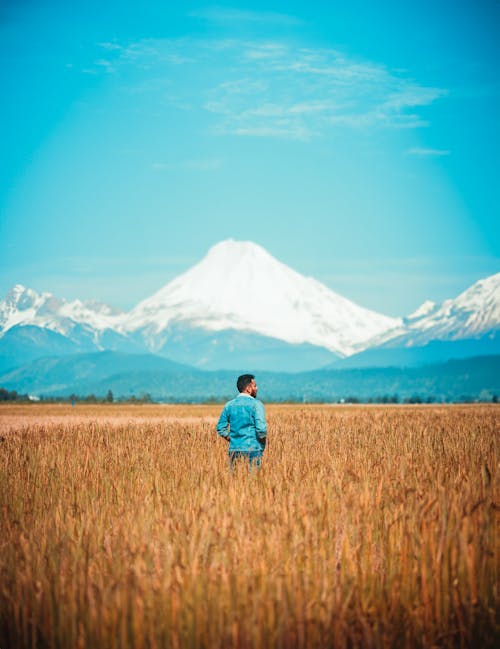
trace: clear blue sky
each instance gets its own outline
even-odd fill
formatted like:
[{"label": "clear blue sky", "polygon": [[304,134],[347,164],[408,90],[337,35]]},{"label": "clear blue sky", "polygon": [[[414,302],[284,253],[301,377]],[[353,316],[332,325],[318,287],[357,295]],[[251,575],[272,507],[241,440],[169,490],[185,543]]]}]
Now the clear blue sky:
[{"label": "clear blue sky", "polygon": [[207,4],[201,2],[4,0],[0,6],[0,72],[3,98],[0,107],[0,295],[17,282],[67,298],[96,298],[127,309],[200,259],[211,245],[226,238],[254,240],[282,261],[363,305],[391,315],[407,315],[425,299],[451,298],[478,279],[499,271],[500,163],[500,4],[499,0],[452,1],[238,2]]}]

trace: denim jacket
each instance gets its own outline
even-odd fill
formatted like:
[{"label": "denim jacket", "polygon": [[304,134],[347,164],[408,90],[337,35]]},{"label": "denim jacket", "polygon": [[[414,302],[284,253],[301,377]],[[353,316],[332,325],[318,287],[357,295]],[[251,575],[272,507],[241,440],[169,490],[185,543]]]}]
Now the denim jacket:
[{"label": "denim jacket", "polygon": [[222,437],[230,439],[229,452],[236,451],[261,451],[265,448],[267,431],[264,408],[262,402],[246,394],[240,393],[236,398],[225,404],[217,425],[217,433]]}]

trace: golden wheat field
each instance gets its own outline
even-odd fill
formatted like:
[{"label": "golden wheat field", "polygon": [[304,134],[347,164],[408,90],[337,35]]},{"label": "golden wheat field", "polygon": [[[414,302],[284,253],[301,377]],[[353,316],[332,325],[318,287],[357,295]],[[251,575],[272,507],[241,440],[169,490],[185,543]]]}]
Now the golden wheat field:
[{"label": "golden wheat field", "polygon": [[500,647],[499,592],[499,407],[494,405],[446,406],[268,406],[269,441],[261,471],[251,473],[241,465],[232,475],[227,467],[226,445],[213,431],[220,408],[216,406],[112,406],[33,405],[0,407],[0,648],[167,648]]}]

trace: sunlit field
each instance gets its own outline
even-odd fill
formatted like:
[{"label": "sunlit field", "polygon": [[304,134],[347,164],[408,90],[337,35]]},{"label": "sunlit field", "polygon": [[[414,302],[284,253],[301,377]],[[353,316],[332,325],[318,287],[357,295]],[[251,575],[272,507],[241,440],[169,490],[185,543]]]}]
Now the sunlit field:
[{"label": "sunlit field", "polygon": [[452,647],[500,647],[498,530],[500,501],[498,488],[500,407],[495,405],[445,406],[268,406],[269,440],[261,472],[249,473],[245,466],[229,472],[226,445],[214,432],[219,406],[0,406],[0,647],[95,648],[205,648]]}]

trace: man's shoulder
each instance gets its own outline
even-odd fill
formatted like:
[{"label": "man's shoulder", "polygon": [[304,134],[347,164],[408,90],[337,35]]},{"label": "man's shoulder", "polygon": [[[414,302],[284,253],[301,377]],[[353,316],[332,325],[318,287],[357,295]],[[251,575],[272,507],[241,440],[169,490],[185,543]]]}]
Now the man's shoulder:
[{"label": "man's shoulder", "polygon": [[260,400],[256,398],[252,399],[252,400],[256,408],[257,407],[263,408],[264,406],[263,402]]},{"label": "man's shoulder", "polygon": [[250,396],[239,394],[234,398],[227,402],[225,405],[226,408],[233,406],[231,405],[246,406],[252,408],[263,407],[263,403],[259,400]]},{"label": "man's shoulder", "polygon": [[264,409],[264,405],[261,401],[256,398],[252,398],[248,399],[248,407],[252,409],[253,410],[262,410]]},{"label": "man's shoulder", "polygon": [[238,403],[241,403],[240,395],[239,395],[235,397],[226,402],[224,407],[227,408],[228,408]]}]

